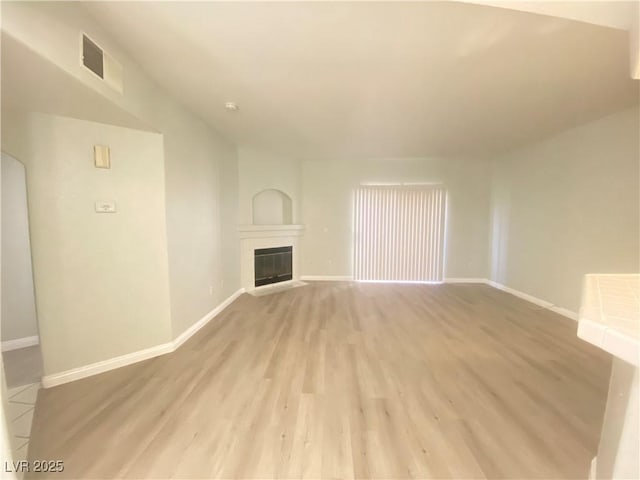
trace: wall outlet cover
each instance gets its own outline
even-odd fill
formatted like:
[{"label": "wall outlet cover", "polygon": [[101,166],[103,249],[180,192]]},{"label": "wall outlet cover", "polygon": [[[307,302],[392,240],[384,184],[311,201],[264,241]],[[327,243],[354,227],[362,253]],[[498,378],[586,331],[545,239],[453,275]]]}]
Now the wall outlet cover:
[{"label": "wall outlet cover", "polygon": [[115,201],[96,201],[95,204],[95,211],[98,213],[116,213],[116,205]]}]

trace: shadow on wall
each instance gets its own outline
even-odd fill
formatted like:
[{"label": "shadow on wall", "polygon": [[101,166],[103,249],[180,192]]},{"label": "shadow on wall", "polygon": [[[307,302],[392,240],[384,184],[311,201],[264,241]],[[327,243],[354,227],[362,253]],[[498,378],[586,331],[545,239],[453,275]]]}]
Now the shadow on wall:
[{"label": "shadow on wall", "polygon": [[274,189],[266,189],[254,195],[252,202],[253,218],[253,225],[279,225],[292,224],[292,201],[290,197],[282,191]]},{"label": "shadow on wall", "polygon": [[29,229],[25,167],[21,162],[2,152],[1,159],[1,202],[2,236],[1,240],[2,254],[1,282],[2,288],[0,294],[2,302],[0,327],[6,379],[9,388],[25,385],[39,381],[42,370],[34,288]]},{"label": "shadow on wall", "polygon": [[491,237],[489,257],[490,265],[490,279],[501,284],[506,284],[506,266],[508,251],[510,214],[509,203],[510,195],[509,188],[504,179],[498,179],[494,178],[492,196],[490,232]]}]

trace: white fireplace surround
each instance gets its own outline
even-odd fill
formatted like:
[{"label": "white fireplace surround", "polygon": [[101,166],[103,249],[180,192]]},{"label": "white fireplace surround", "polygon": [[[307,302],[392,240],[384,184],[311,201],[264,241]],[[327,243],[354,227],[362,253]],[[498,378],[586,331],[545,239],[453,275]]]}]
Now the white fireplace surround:
[{"label": "white fireplace surround", "polygon": [[240,225],[238,228],[240,240],[240,257],[241,279],[242,287],[247,291],[255,290],[254,250],[258,249],[292,246],[292,281],[300,280],[299,265],[299,238],[302,234],[304,230],[304,225]]}]

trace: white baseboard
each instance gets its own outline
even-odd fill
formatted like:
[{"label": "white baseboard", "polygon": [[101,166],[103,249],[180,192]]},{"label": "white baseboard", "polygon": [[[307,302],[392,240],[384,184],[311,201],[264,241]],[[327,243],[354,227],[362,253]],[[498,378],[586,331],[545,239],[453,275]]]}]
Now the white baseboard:
[{"label": "white baseboard", "polygon": [[4,352],[32,346],[39,344],[39,336],[35,336],[25,337],[1,342],[1,351]]},{"label": "white baseboard", "polygon": [[579,314],[578,313],[562,307],[559,307],[554,305],[548,308],[556,313],[557,313],[573,320],[577,322],[579,318]]},{"label": "white baseboard", "polygon": [[486,280],[486,283],[491,286],[523,299],[529,302],[559,314],[576,321],[578,320],[578,313],[562,307],[557,306],[550,302],[541,299],[531,295],[490,280]]},{"label": "white baseboard", "polygon": [[353,277],[349,275],[337,275],[333,276],[329,275],[303,275],[299,278],[304,281],[353,281]]},{"label": "white baseboard", "polygon": [[550,309],[554,305],[547,301],[538,298],[529,294],[495,282],[490,283],[490,285],[498,289],[502,290],[515,296],[523,299],[529,302],[544,308]]},{"label": "white baseboard", "polygon": [[244,292],[244,287],[235,292],[221,303],[173,340],[173,348],[174,350],[178,348],[221,312],[235,300]]},{"label": "white baseboard", "polygon": [[485,284],[489,281],[485,278],[444,278],[444,283],[481,283]]},{"label": "white baseboard", "polygon": [[590,468],[588,480],[596,480],[597,464],[597,456],[594,456],[590,464]]},{"label": "white baseboard", "polygon": [[42,381],[42,387],[47,388],[52,387],[98,374],[172,352],[177,349],[229,305],[245,291],[241,288],[204,316],[172,341],[145,349],[62,372],[50,375],[43,376]]},{"label": "white baseboard", "polygon": [[159,345],[102,361],[50,375],[46,375],[42,377],[42,387],[48,388],[77,380],[109,371],[118,368],[132,364],[174,351],[172,341],[164,344]]}]

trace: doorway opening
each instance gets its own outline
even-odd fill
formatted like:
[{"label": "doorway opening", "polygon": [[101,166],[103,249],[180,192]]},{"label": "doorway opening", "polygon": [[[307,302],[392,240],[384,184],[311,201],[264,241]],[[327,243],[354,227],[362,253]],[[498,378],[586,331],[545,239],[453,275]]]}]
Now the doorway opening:
[{"label": "doorway opening", "polygon": [[29,225],[25,166],[21,162],[9,155],[1,153],[1,247],[2,251],[1,280],[1,343],[6,382],[9,390],[25,386],[39,383],[42,375],[42,357],[40,348],[34,288]]}]

